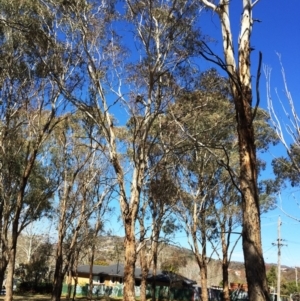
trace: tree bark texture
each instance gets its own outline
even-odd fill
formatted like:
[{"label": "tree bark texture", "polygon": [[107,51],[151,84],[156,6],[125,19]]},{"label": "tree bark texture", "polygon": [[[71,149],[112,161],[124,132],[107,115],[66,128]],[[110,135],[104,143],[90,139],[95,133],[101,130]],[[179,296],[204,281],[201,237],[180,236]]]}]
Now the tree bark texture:
[{"label": "tree bark texture", "polygon": [[229,266],[228,253],[228,247],[226,241],[225,227],[221,227],[222,234],[221,232],[222,249],[223,258],[222,261],[222,268],[223,288],[223,301],[230,301],[229,286],[229,279],[228,270]]},{"label": "tree bark texture", "polygon": [[126,234],[125,239],[125,255],[124,278],[124,287],[123,291],[124,299],[126,301],[134,301],[135,299],[135,288],[134,290],[135,282],[135,276],[134,278],[135,270],[135,265],[137,256],[136,251],[136,245],[135,238],[134,227],[131,226],[132,223],[128,220],[125,224],[125,230]]},{"label": "tree bark texture", "polygon": [[63,275],[62,271],[63,261],[63,257],[61,247],[62,246],[58,246],[56,258],[56,262],[54,275],[54,279],[52,292],[51,301],[60,301],[61,294],[62,288],[62,284],[64,275]]},{"label": "tree bark texture", "polygon": [[7,268],[7,274],[6,287],[5,285],[6,291],[6,295],[4,300],[6,301],[10,301],[13,300],[13,283],[14,267],[16,251],[16,249],[11,249],[10,251],[9,258],[10,256],[9,261]]},{"label": "tree bark texture", "polygon": [[[237,128],[239,137],[240,167],[240,187],[242,195],[243,221],[243,232],[242,230],[243,246],[246,274],[249,290],[249,296],[250,300],[268,300],[268,289],[266,279],[266,273],[262,250],[261,239],[260,211],[259,208],[259,196],[257,186],[257,177],[256,154],[252,121],[252,111],[249,103],[249,99],[240,99],[236,106],[238,117],[238,124]],[[250,96],[250,93],[245,93],[246,95]]]},{"label": "tree bark texture", "polygon": [[140,256],[141,272],[141,277],[140,296],[140,300],[142,301],[146,301],[146,297],[147,279],[149,271],[148,264],[148,260],[147,255],[145,251],[145,247],[143,247],[140,252]]}]

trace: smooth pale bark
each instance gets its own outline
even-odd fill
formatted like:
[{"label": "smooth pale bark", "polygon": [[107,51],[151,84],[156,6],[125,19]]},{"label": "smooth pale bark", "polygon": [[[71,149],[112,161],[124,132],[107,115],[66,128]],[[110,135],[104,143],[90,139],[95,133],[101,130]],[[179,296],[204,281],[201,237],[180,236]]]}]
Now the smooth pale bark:
[{"label": "smooth pale bark", "polygon": [[262,250],[259,198],[257,183],[257,166],[253,124],[252,97],[251,77],[250,66],[250,53],[251,51],[250,40],[253,22],[252,15],[253,6],[259,1],[242,0],[242,11],[240,33],[238,43],[238,65],[235,60],[233,45],[230,22],[229,11],[230,2],[226,0],[220,0],[219,5],[216,5],[210,1],[204,0],[200,0],[204,5],[214,10],[218,15],[221,23],[225,63],[225,67],[230,78],[230,83],[236,112],[237,128],[239,144],[240,168],[240,190],[242,197],[243,219],[243,228],[242,235],[246,274],[249,290],[249,297],[250,301],[262,301],[269,300],[268,290],[265,267]]},{"label": "smooth pale bark", "polygon": [[[130,198],[127,198],[125,186],[125,178],[119,155],[117,150],[115,130],[112,119],[109,113],[108,107],[101,83],[95,79],[97,79],[97,74],[93,72],[97,68],[90,68],[89,71],[92,79],[94,79],[94,83],[101,98],[102,102],[104,118],[105,122],[100,124],[103,128],[103,132],[107,142],[112,165],[116,173],[120,197],[119,199],[125,232],[124,248],[125,250],[124,275],[124,286],[123,291],[124,301],[135,301],[135,291],[134,287],[135,283],[135,267],[137,256],[135,232],[135,226],[140,200],[140,195],[146,163],[146,153],[147,149],[145,145],[150,127],[154,116],[151,116],[150,109],[146,108],[145,113],[143,118],[144,122],[144,126],[139,128],[141,134],[140,141],[136,141],[137,147],[133,161],[134,167],[131,185]],[[99,120],[91,115],[89,116],[99,124]],[[92,60],[90,64],[94,64]],[[98,107],[100,111],[102,109]]]},{"label": "smooth pale bark", "polygon": [[[193,24],[192,17],[187,18],[188,27],[184,29],[181,23],[183,17],[192,13],[190,6],[185,6],[185,2],[175,1],[171,3],[151,1],[144,2],[127,0],[127,20],[130,20],[139,58],[126,69],[121,70],[123,63],[129,62],[127,58],[123,61],[124,50],[117,40],[110,38],[111,33],[106,34],[104,20],[115,17],[107,15],[106,11],[101,12],[102,7],[98,7],[89,14],[87,10],[82,15],[82,8],[74,9],[74,13],[78,16],[83,51],[85,55],[87,70],[91,85],[96,96],[91,105],[78,100],[79,108],[84,111],[99,128],[106,142],[105,148],[115,173],[118,185],[119,200],[125,233],[124,245],[125,251],[124,274],[124,301],[135,301],[134,279],[135,264],[137,257],[135,230],[140,201],[141,190],[144,184],[145,170],[150,151],[156,138],[150,136],[149,132],[158,116],[163,113],[167,106],[167,102],[174,99],[178,91],[174,90],[175,82],[165,79],[170,76],[170,80],[173,76],[172,73],[175,67],[186,62],[188,55],[184,50],[179,56],[178,45],[187,37]],[[128,117],[128,135],[121,138],[127,141],[122,147],[128,144],[128,165],[124,165],[124,153],[120,153],[119,140],[120,128],[114,126],[113,118],[112,101],[109,90],[117,96],[113,102],[125,107],[124,115]],[[109,43],[110,47],[103,47],[106,36],[110,39]],[[182,16],[174,17],[180,8]],[[125,75],[129,70],[129,77],[125,79]],[[130,182],[130,193],[128,189],[127,182]],[[92,33],[93,23],[96,24]],[[174,34],[170,40],[170,33]],[[108,71],[104,68],[109,65]],[[109,78],[115,79],[112,83]],[[134,75],[130,74],[134,69]],[[123,85],[129,83],[128,87]],[[131,167],[128,173],[128,166]]]}]

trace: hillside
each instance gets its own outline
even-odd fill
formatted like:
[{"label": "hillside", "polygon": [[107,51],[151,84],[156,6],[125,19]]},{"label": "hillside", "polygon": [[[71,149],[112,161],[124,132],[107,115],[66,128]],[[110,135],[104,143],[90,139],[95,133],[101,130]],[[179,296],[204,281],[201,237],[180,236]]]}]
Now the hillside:
[{"label": "hillside", "polygon": [[[191,251],[184,248],[166,244],[161,244],[159,254],[159,268],[161,269],[164,263],[170,263],[175,262],[180,266],[179,273],[200,283],[199,269]],[[117,262],[124,263],[124,259],[123,240],[124,238],[116,236],[112,236],[110,237],[100,237],[98,245],[95,260],[97,262],[106,262],[110,264]],[[222,268],[221,261],[212,259],[208,265],[208,286],[219,286],[222,280]],[[229,272],[229,281],[231,282],[246,283],[244,265],[242,262],[234,262],[236,261],[230,263]],[[288,281],[295,281],[295,269],[287,266],[282,266],[282,279]],[[276,264],[265,264],[268,272],[272,266],[276,266]],[[139,261],[137,263],[138,266]]]}]

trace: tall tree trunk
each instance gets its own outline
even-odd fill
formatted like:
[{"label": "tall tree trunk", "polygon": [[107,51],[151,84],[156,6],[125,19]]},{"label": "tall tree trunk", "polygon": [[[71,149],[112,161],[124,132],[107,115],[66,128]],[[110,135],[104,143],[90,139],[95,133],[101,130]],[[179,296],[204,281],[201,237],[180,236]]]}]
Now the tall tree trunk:
[{"label": "tall tree trunk", "polygon": [[67,274],[67,293],[66,300],[70,300],[72,292],[72,272],[70,268]]},{"label": "tall tree trunk", "polygon": [[89,266],[90,264],[89,271],[89,289],[88,294],[89,300],[92,300],[93,296],[93,269],[94,259],[95,247],[94,242],[90,251],[89,258]]},{"label": "tall tree trunk", "polygon": [[72,300],[75,301],[76,293],[77,286],[78,282],[78,279],[77,274],[74,280],[74,288],[73,293]]},{"label": "tall tree trunk", "polygon": [[142,246],[139,252],[140,263],[141,269],[141,275],[140,296],[140,300],[142,301],[146,301],[146,297],[147,279],[149,272],[149,265],[150,265],[148,256],[147,251],[147,245],[144,240],[146,234],[146,230],[144,224],[144,218],[146,206],[147,203],[145,202],[143,207],[141,211],[142,212],[140,216],[138,218],[140,225],[140,241],[142,244]]},{"label": "tall tree trunk", "polygon": [[58,245],[56,258],[56,262],[54,274],[54,279],[52,292],[51,301],[60,301],[63,283],[63,279],[64,277],[62,271],[63,261],[62,250],[62,246],[59,245],[59,242]]},{"label": "tall tree trunk", "polygon": [[[228,270],[229,266],[228,255],[228,246],[226,242],[226,240],[225,227],[221,227],[221,231],[222,251],[223,258],[222,259],[222,264],[223,292],[223,301],[230,301],[229,286],[229,279]],[[227,234],[230,235],[230,234],[231,233]]]},{"label": "tall tree trunk", "polygon": [[257,172],[256,153],[252,121],[253,117],[251,105],[251,91],[245,87],[243,95],[236,104],[236,109],[238,117],[238,124],[237,128],[239,137],[240,165],[240,187],[242,194],[243,222],[243,229],[242,234],[246,273],[249,290],[249,296],[250,300],[263,300],[268,298],[268,291],[267,286],[265,265],[263,255],[261,241],[260,209],[259,206],[259,196],[257,186]]},{"label": "tall tree trunk", "polygon": [[208,301],[208,291],[207,270],[207,262],[206,255],[207,257],[206,248],[206,213],[204,207],[205,206],[203,203],[202,207],[203,209],[201,215],[200,213],[201,233],[202,253],[200,257],[199,255],[199,260],[200,264],[199,265],[200,269],[201,281],[201,297],[202,301]]},{"label": "tall tree trunk", "polygon": [[252,110],[252,97],[250,61],[251,48],[250,43],[253,22],[252,15],[253,7],[259,1],[246,0],[242,0],[242,9],[240,31],[238,43],[238,58],[236,64],[229,13],[229,6],[232,2],[225,0],[220,0],[219,6],[208,0],[200,0],[204,5],[214,10],[220,17],[223,42],[223,51],[226,64],[222,64],[222,67],[226,69],[230,79],[230,84],[236,111],[237,130],[239,142],[240,172],[240,189],[242,198],[243,220],[243,228],[242,233],[246,275],[248,284],[250,301],[262,301],[269,300],[268,288],[267,284],[265,266],[262,250],[261,237],[260,212],[259,197],[257,185],[257,168],[256,151],[253,126],[254,112]]},{"label": "tall tree trunk", "polygon": [[152,247],[153,257],[153,273],[152,273],[154,277],[152,283],[152,301],[155,301],[156,299],[156,279],[158,264],[158,239],[157,235],[154,235],[154,240],[152,243]]},{"label": "tall tree trunk", "polygon": [[[195,220],[198,216],[194,210],[194,222],[192,236],[193,244],[194,248],[193,252],[197,263],[199,268],[200,281],[201,285],[201,300],[204,301],[208,301],[207,282],[207,272],[206,251],[206,239],[205,232],[206,228],[200,227],[205,230],[201,233],[202,245],[202,253],[200,253],[198,245],[197,233],[197,229],[198,225]],[[204,214],[200,216],[201,222],[205,221],[205,219]],[[197,207],[195,203],[195,208]]]},{"label": "tall tree trunk", "polygon": [[229,265],[227,259],[228,258],[223,258],[222,264],[222,268],[223,284],[223,301],[230,301],[229,286],[229,282],[228,271]]},{"label": "tall tree trunk", "polygon": [[[2,217],[3,215],[3,200],[0,205],[0,256],[1,260],[0,267],[0,289],[2,289],[5,276],[6,269],[8,264],[7,252],[7,248],[8,242],[5,235],[4,231],[5,231],[7,235],[7,231],[4,229],[8,227],[4,227],[3,224]],[[2,181],[2,177],[0,175],[0,181]],[[1,165],[0,167],[1,169]]]},{"label": "tall tree trunk", "polygon": [[[13,220],[11,234],[11,245],[9,251],[9,255],[8,270],[6,282],[6,294],[5,301],[12,301],[13,299],[13,284],[15,267],[16,253],[17,242],[19,233],[18,231],[19,225],[19,220],[22,207],[23,200],[24,198],[24,194],[28,178],[28,176],[24,176],[22,180],[22,184],[20,189],[18,193],[16,205],[15,215]],[[31,161],[28,167],[28,173],[32,168],[33,163]]]},{"label": "tall tree trunk", "polygon": [[136,247],[134,222],[128,218],[125,222],[125,240],[124,244],[125,250],[125,255],[124,278],[124,288],[123,292],[124,298],[125,301],[135,301],[135,265],[137,257],[136,251]]},{"label": "tall tree trunk", "polygon": [[13,299],[13,282],[14,270],[15,260],[16,250],[15,248],[11,248],[9,257],[9,261],[7,269],[7,275],[5,289],[6,287],[6,295],[4,300],[7,301],[12,301]]},{"label": "tall tree trunk", "polygon": [[207,265],[205,257],[205,255],[201,254],[200,253],[196,251],[194,254],[199,268],[200,281],[201,285],[201,300],[204,301],[208,301],[207,282]]},{"label": "tall tree trunk", "polygon": [[140,254],[141,273],[141,277],[140,296],[140,300],[142,301],[146,301],[146,294],[147,282],[148,272],[149,274],[148,260],[146,252],[145,253],[146,246],[145,246],[141,249]]},{"label": "tall tree trunk", "polygon": [[201,267],[200,271],[201,279],[201,300],[204,301],[208,301],[208,291],[207,274],[207,267],[206,263]]},{"label": "tall tree trunk", "polygon": [[[55,260],[56,260],[55,266],[54,277],[51,301],[60,301],[61,294],[62,290],[62,284],[64,276],[63,273],[63,243],[64,231],[64,227],[63,223],[59,223],[59,231],[57,245]],[[61,214],[65,216],[65,206],[62,206],[61,210],[62,210]]]}]

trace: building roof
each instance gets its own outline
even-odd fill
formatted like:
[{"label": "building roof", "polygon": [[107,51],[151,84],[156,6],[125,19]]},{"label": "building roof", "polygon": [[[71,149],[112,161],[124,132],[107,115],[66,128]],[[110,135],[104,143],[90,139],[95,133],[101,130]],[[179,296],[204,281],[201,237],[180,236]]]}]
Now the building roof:
[{"label": "building roof", "polygon": [[[150,272],[146,280],[150,282],[154,281],[171,284],[170,283],[180,282],[186,285],[191,285],[196,284],[196,281],[187,278],[178,274],[161,271],[157,271],[157,275],[155,277],[150,270]],[[113,265],[106,266],[98,265],[94,265],[93,268],[92,274],[101,276],[102,275],[107,275],[117,277],[124,277],[124,264],[111,264]],[[90,274],[90,265],[82,265],[77,268],[78,273],[86,274]],[[135,270],[135,279],[141,279],[141,269],[136,267]]]},{"label": "building roof", "polygon": [[[93,270],[92,274],[95,275],[106,275],[123,277],[124,275],[124,265],[122,264],[114,264],[107,266],[97,265],[93,265]],[[79,273],[89,274],[90,272],[90,266],[88,265],[81,265],[83,266],[78,266],[77,271]],[[135,278],[141,278],[141,270],[140,268],[136,268],[135,271]]]}]

